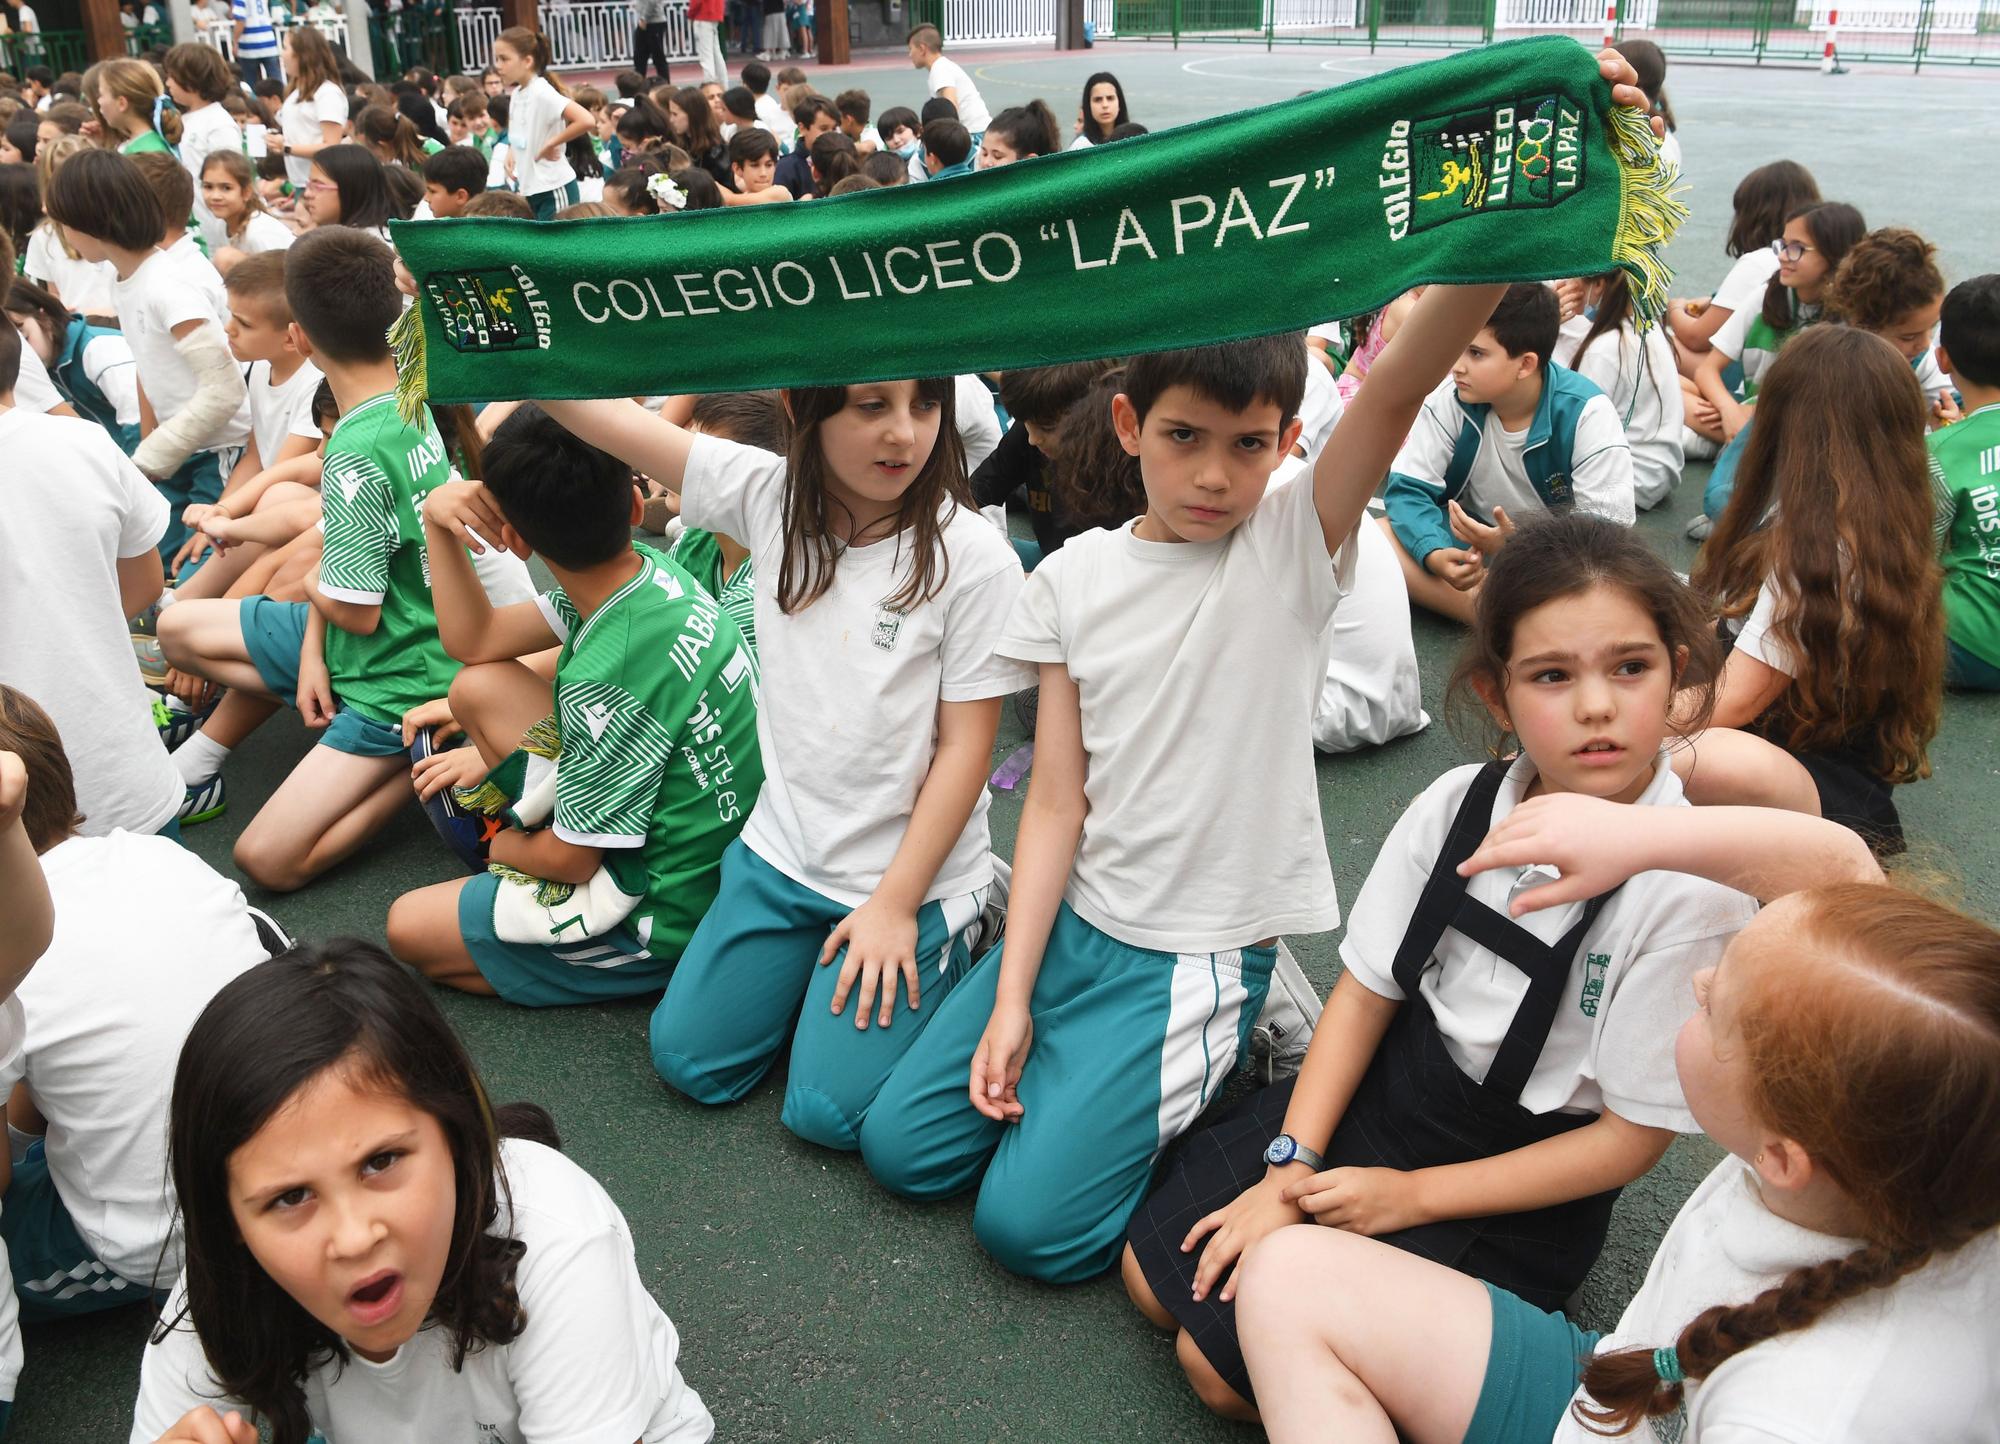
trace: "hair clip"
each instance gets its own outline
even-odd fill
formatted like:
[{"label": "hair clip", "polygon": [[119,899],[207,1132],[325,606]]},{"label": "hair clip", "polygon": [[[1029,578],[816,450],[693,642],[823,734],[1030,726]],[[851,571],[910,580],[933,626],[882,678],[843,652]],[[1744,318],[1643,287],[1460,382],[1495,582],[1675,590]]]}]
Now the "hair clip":
[{"label": "hair clip", "polygon": [[647,192],[657,203],[668,209],[679,211],[686,207],[688,198],[686,190],[676,183],[669,174],[655,172],[647,180]]}]

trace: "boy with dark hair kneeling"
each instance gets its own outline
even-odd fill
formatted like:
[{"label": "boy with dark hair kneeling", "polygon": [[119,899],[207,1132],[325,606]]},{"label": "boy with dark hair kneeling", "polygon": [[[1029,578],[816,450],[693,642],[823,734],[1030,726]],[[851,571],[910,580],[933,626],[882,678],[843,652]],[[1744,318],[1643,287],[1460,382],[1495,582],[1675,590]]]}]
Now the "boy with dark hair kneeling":
[{"label": "boy with dark hair kneeling", "polygon": [[323,728],[321,744],[308,753],[237,840],[234,861],[251,878],[272,890],[296,890],[361,847],[410,798],[409,760],[401,724],[405,712],[444,693],[456,668],[439,642],[423,552],[418,500],[450,478],[446,445],[427,411],[413,424],[401,420],[394,396],[397,374],[385,333],[401,312],[391,250],[379,237],[334,225],[310,232],[286,253],[286,288],[294,342],[323,371],[340,406],[340,420],[326,444],[322,471],[323,547],[320,564],[306,582],[307,603],[280,602],[268,597],[178,604],[163,611],[158,635],[169,662],[180,669],[281,702],[296,701],[308,727]]},{"label": "boy with dark hair kneeling", "polygon": [[[628,466],[577,439],[537,406],[525,403],[500,425],[484,454],[485,483],[455,482],[430,493],[422,510],[440,633],[447,650],[466,665],[450,689],[452,712],[474,746],[436,754],[416,769],[420,795],[455,786],[511,823],[491,841],[489,872],[406,893],[388,913],[390,949],[440,984],[535,1007],[658,992],[717,892],[722,855],[746,820],[763,778],[756,728],[756,663],[733,622],[685,570],[629,538],[642,506]],[[558,584],[535,602],[492,607],[460,542],[480,545],[467,527],[522,555],[539,552]],[[560,645],[552,684],[520,659]]]},{"label": "boy with dark hair kneeling", "polygon": [[1560,331],[1560,313],[1554,290],[1540,282],[1511,285],[1494,313],[1424,405],[1392,468],[1384,494],[1386,519],[1412,600],[1441,614],[1469,624],[1486,564],[1525,514],[1572,507],[1630,527],[1637,515],[1629,445],[1619,413],[1594,382],[1549,360]]}]

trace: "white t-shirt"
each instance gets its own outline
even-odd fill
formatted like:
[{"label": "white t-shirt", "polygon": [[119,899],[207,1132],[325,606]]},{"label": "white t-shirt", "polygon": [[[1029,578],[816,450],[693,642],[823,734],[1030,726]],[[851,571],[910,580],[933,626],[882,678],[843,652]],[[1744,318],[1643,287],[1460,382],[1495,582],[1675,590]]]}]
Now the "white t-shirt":
[{"label": "white t-shirt", "polygon": [[[218,273],[196,250],[189,254],[178,250],[150,253],[132,275],[115,283],[114,298],[122,331],[136,361],[139,380],[157,418],[163,419],[182,409],[197,393],[196,375],[178,351],[172,328],[188,321],[215,321],[219,336],[227,321],[227,305]],[[201,449],[212,450],[240,444],[248,433],[247,407],[239,405],[236,415],[203,442]]]},{"label": "white t-shirt", "polygon": [[1745,253],[1734,260],[1724,279],[1715,289],[1710,305],[1736,313],[1754,313],[1760,309],[1770,279],[1779,269],[1779,259],[1769,246],[1765,246]]},{"label": "white t-shirt", "polygon": [[[324,143],[323,123],[332,123],[345,127],[349,119],[349,105],[344,89],[331,81],[324,81],[309,98],[302,98],[295,89],[286,96],[280,108],[279,118],[281,131],[287,146],[302,144],[318,146]],[[295,155],[287,152],[286,161],[288,179],[295,189],[302,190],[310,179],[312,157]]]},{"label": "white t-shirt", "polygon": [[[2000,1235],[1990,1231],[1889,1286],[1840,1302],[1803,1329],[1783,1333],[1732,1356],[1707,1378],[1685,1384],[1687,1444],[1991,1444],[2000,1401]],[[1709,1306],[1746,1303],[1792,1271],[1855,1251],[1860,1242],[1813,1232],[1778,1217],[1764,1206],[1749,1166],[1730,1156],[1703,1181],[1669,1226],[1639,1291],[1598,1351],[1672,1345],[1685,1325]],[[1603,1439],[1566,1412],[1554,1444],[1592,1444]]]},{"label": "white t-shirt", "polygon": [[114,312],[113,289],[116,282],[116,267],[108,261],[95,263],[72,257],[65,251],[52,222],[44,222],[31,233],[25,253],[24,272],[29,279],[56,293],[68,309],[80,315],[109,316]]},{"label": "white t-shirt", "polygon": [[[118,424],[137,426],[140,421],[136,370],[131,350],[120,333],[110,330],[86,342],[81,359],[85,378],[96,385],[113,407]],[[40,414],[67,402],[37,353],[24,344],[20,354],[20,368],[14,392],[16,406]]]},{"label": "white t-shirt", "polygon": [[1094,143],[1088,134],[1078,132],[1066,148],[1068,150],[1078,150],[1090,148]]},{"label": "white t-shirt", "polygon": [[73,770],[85,834],[104,835],[116,828],[153,833],[173,819],[185,790],[151,717],[151,697],[139,673],[119,595],[115,562],[152,551],[166,530],[170,510],[159,492],[95,423],[75,418],[38,415],[19,408],[0,414],[0,456],[36,458],[36,464],[8,468],[8,502],[0,512],[0,618],[0,680],[34,698],[54,719]]},{"label": "white t-shirt", "polygon": [[543,75],[513,91],[507,129],[515,157],[517,189],[526,197],[564,188],[576,178],[574,169],[561,152],[553,162],[540,159],[540,151],[564,128],[563,113],[568,101]]},{"label": "white t-shirt", "polygon": [[1320,812],[1309,726],[1324,670],[1323,636],[1352,577],[1352,544],[1330,560],[1310,485],[1275,480],[1255,510],[1227,536],[1212,542],[1150,542],[1135,537],[1133,524],[1075,535],[1032,572],[999,645],[1004,656],[1063,665],[1079,689],[1088,807],[1065,898],[1084,922],[1132,946],[1169,952],[1204,953],[1239,948],[1279,934],[1319,933],[1338,925],[1339,910]]},{"label": "white t-shirt", "polygon": [[1635,503],[1641,509],[1652,509],[1664,501],[1678,482],[1685,462],[1682,439],[1685,405],[1672,346],[1663,327],[1655,326],[1642,337],[1628,320],[1616,333],[1601,334],[1584,353],[1581,366],[1575,365],[1577,350],[1589,332],[1592,321],[1579,313],[1563,325],[1552,357],[1558,364],[1577,370],[1605,393],[1623,424],[1630,449]]},{"label": "white t-shirt", "polygon": [[24,342],[21,347],[19,369],[13,392],[16,408],[35,413],[46,413],[67,402],[54,383],[39,355]]},{"label": "white t-shirt", "polygon": [[17,990],[28,1020],[25,1076],[40,1112],[48,1119],[47,1159],[55,1186],[85,1242],[111,1271],[142,1286],[167,1288],[181,1271],[181,1243],[171,1232],[173,1209],[166,1162],[168,1105],[181,1048],[199,1013],[225,984],[267,957],[239,886],[171,839],[119,830],[107,836],[70,838],[44,853],[42,863],[55,905],[55,933],[49,949]]},{"label": "white t-shirt", "polygon": [[1326,664],[1312,723],[1314,745],[1325,752],[1347,752],[1378,745],[1424,729],[1431,722],[1422,705],[1422,684],[1414,644],[1407,587],[1390,538],[1370,514],[1356,528],[1356,561],[1353,587],[1342,600],[1325,635]]},{"label": "white t-shirt", "polygon": [[1735,651],[1749,658],[1760,662],[1789,677],[1796,677],[1799,670],[1798,658],[1792,648],[1772,633],[1780,589],[1768,580],[1760,586],[1756,602],[1743,620],[1736,636]]},{"label": "white t-shirt", "polygon": [[1344,411],[1344,404],[1332,372],[1316,361],[1311,361],[1306,369],[1306,383],[1299,412],[1302,427],[1298,444],[1304,451],[1309,464],[1316,459],[1325,446]]},{"label": "white t-shirt", "polygon": [[796,138],[797,126],[778,99],[767,92],[754,97],[754,108],[758,124],[772,134],[778,141],[782,149],[790,150]]},{"label": "white t-shirt", "polygon": [[217,151],[242,151],[244,133],[221,103],[209,103],[194,110],[182,112],[182,135],[178,147],[179,157],[194,183],[194,215],[210,256],[216,254],[228,243],[225,228],[203,202],[202,169],[208,156]]},{"label": "white t-shirt", "polygon": [[[995,654],[995,645],[1023,584],[1020,560],[1006,540],[974,509],[957,507],[942,530],[950,572],[940,593],[900,615],[884,606],[908,577],[908,539],[896,536],[841,553],[827,592],[789,617],[779,609],[777,592],[784,553],[781,513],[785,458],[702,434],[693,441],[683,485],[681,515],[687,524],[735,537],[753,556],[759,657],[764,676],[757,717],[765,783],[742,835],[744,843],[783,874],[846,906],[858,906],[872,895],[900,844],[935,754],[937,705],[1005,696],[1033,683],[1030,671]],[[967,895],[991,882],[987,791],[983,788],[960,836],[934,878],[925,900]]]},{"label": "white t-shirt", "polygon": [[[25,1359],[18,1321],[18,1306],[5,1242],[0,1239],[0,1400],[12,1401]],[[11,997],[0,1003],[0,1090],[10,1090],[20,1077],[23,1057],[24,1021],[22,1008],[17,998]]]},{"label": "white t-shirt", "polygon": [[[1717,962],[1730,938],[1756,914],[1755,900],[1708,880],[1677,873],[1647,871],[1627,881],[1604,906],[1578,949],[1561,1006],[1519,1103],[1533,1113],[1611,1111],[1635,1125],[1700,1132],[1684,1101],[1673,1059],[1678,1028],[1693,1011],[1692,976]],[[1406,996],[1393,977],[1393,961],[1456,814],[1480,766],[1455,767],[1426,789],[1396,821],[1351,911],[1340,951],[1344,967],[1371,992],[1398,1001]],[[1446,929],[1419,984],[1454,1063],[1471,1079],[1484,1078],[1528,990],[1528,977],[1455,929]],[[1483,871],[1468,882],[1468,895],[1503,915],[1517,893],[1553,880],[1549,867]],[[1532,912],[1516,921],[1538,939],[1552,944],[1577,922],[1585,905],[1578,903]],[[1664,751],[1637,805],[1672,807],[1689,805]],[[1512,811],[1536,773],[1525,754],[1513,762],[1490,814],[1495,825]]]},{"label": "white t-shirt", "polygon": [[247,255],[268,251],[288,249],[297,238],[296,233],[276,216],[264,211],[254,211],[247,218],[241,231],[232,238],[227,238],[223,243]]},{"label": "white t-shirt", "polygon": [[[499,1147],[507,1183],[493,1231],[526,1245],[514,1276],[526,1327],[512,1343],[472,1350],[456,1374],[450,1368],[450,1338],[436,1327],[421,1331],[384,1364],[355,1357],[314,1367],[304,1380],[311,1425],[330,1444],[387,1444],[391,1441],[478,1441],[482,1444],[539,1444],[557,1440],[612,1444],[701,1444],[713,1437],[714,1423],[700,1397],[678,1374],[678,1333],[641,1282],[626,1220],[598,1182],[566,1156],[532,1142],[508,1138]],[[222,1401],[193,1325],[185,1323],[145,1349],[131,1441],[150,1444],[192,1407]],[[161,1317],[175,1319],[185,1298],[178,1288]]]},{"label": "white t-shirt", "polygon": [[991,116],[985,102],[966,71],[950,58],[940,55],[927,70],[927,94],[935,99],[946,87],[954,90],[959,122],[976,138],[990,126]]},{"label": "white t-shirt", "polygon": [[955,426],[965,452],[966,469],[969,474],[987,459],[998,446],[1002,433],[992,392],[978,376],[966,374],[955,377]]},{"label": "white t-shirt", "polygon": [[291,377],[276,387],[270,383],[271,363],[260,361],[251,364],[246,380],[251,423],[251,438],[256,446],[259,468],[271,467],[290,435],[318,437],[320,433],[311,416],[312,400],[323,374],[311,361],[301,362]]}]

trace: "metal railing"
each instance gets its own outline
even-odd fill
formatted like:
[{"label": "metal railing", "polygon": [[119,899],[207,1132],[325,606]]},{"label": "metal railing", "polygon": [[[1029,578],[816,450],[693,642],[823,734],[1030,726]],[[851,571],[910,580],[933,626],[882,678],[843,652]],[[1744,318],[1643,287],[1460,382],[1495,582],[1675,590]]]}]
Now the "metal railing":
[{"label": "metal railing", "polygon": [[[273,26],[281,46],[287,33],[302,26],[309,26],[323,33],[338,53],[347,54],[349,40],[348,19],[343,15],[318,19],[299,18],[280,20],[273,17]],[[235,42],[232,27],[218,23],[207,26],[197,26],[195,40],[218,50],[226,60],[235,61]]]},{"label": "metal railing", "polygon": [[[1620,0],[1617,37],[1653,39],[1669,55],[1793,63],[1818,62],[1823,52],[1830,9],[1839,8],[1838,53],[1844,61],[1923,64],[2000,65],[2000,0],[1864,0],[1856,10],[1832,0]],[[1604,30],[1603,0],[1115,0],[1115,32],[1122,40],[1215,43],[1309,43],[1382,47],[1464,48],[1491,42],[1497,33],[1530,30],[1569,32],[1594,41]]]},{"label": "metal railing", "polygon": [[43,64],[59,74],[66,70],[82,70],[87,63],[87,43],[85,33],[79,30],[51,30],[0,35],[0,70],[18,77],[31,67]]},{"label": "metal railing", "polygon": [[[584,4],[545,0],[539,9],[540,28],[549,41],[554,67],[565,69],[626,69],[634,62],[635,7],[626,0],[584,0]],[[498,8],[455,6],[458,65],[467,71],[481,71],[490,61],[493,43],[504,26]],[[665,13],[667,58],[671,61],[692,62],[695,58],[693,33],[685,0],[669,0]]]}]

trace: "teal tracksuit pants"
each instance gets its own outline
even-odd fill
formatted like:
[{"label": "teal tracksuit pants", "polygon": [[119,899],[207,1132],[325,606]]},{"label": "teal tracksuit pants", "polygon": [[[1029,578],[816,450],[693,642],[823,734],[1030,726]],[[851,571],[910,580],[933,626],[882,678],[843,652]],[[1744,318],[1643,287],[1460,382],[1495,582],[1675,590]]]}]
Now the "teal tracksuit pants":
[{"label": "teal tracksuit pants", "polygon": [[1053,926],[1031,1001],[1034,1035],[1018,1091],[1025,1115],[1014,1125],[992,1122],[971,1106],[968,1092],[971,1060],[992,1012],[999,977],[1000,949],[991,950],[953,991],[882,1087],[861,1130],[862,1155],[874,1176],[892,1191],[914,1199],[942,1198],[979,1184],[973,1229],[984,1249],[1009,1270],[1054,1284],[1082,1280],[1108,1269],[1122,1250],[1129,1218],[1145,1197],[1156,1158],[1212,1102],[1245,1049],[1268,988],[1275,947],[1247,948],[1216,953],[1172,954],[1130,946],[1089,925],[1064,904]]},{"label": "teal tracksuit pants", "polygon": [[913,1012],[899,978],[892,1025],[879,1026],[879,997],[865,1030],[855,1026],[859,984],[839,1016],[830,1010],[845,950],[823,967],[817,958],[830,932],[852,909],[782,874],[738,839],[724,852],[719,893],[684,951],[650,1024],[654,1066],[669,1085],[699,1102],[714,1105],[741,1100],[767,1075],[795,1022],[782,1120],[796,1135],[823,1146],[853,1151],[863,1118],[879,1089],[969,965],[970,937],[982,914],[984,892],[926,903],[918,913],[919,1008]]}]

